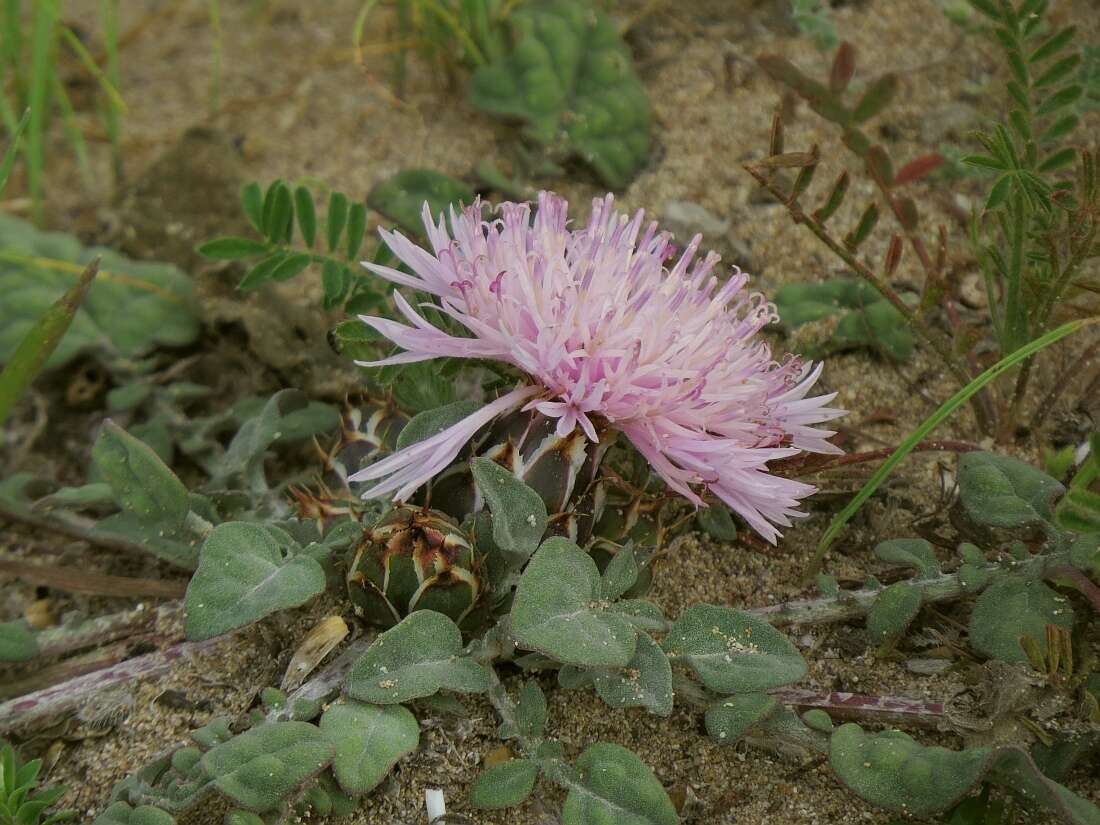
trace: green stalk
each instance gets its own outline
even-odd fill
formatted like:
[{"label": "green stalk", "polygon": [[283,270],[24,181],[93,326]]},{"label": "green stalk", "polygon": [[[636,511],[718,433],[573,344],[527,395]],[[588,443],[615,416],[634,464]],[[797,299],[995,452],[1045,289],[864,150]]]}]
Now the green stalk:
[{"label": "green stalk", "polygon": [[208,0],[208,12],[212,37],[212,70],[210,86],[209,113],[216,114],[220,106],[221,83],[222,77],[222,30],[220,18],[220,9],[219,0]]},{"label": "green stalk", "polygon": [[73,106],[60,77],[55,72],[52,77],[54,92],[62,120],[62,125],[71,144],[76,161],[85,185],[89,190],[94,188],[94,175],[88,158],[85,140]]},{"label": "green stalk", "polygon": [[924,439],[956,410],[984,387],[1009,370],[1039,351],[1089,325],[1100,323],[1100,315],[1069,322],[1028,343],[996,363],[952,396],[910,434],[886,460],[838,515],[833,519],[819,543],[814,556],[810,563],[807,575],[814,576],[820,569],[825,553],[850,519],[881,485],[899,463]]},{"label": "green stalk", "polygon": [[26,110],[16,126],[9,144],[0,163],[0,193],[3,192],[15,162],[21,138],[29,120],[29,110]]},{"label": "green stalk", "polygon": [[24,395],[64,336],[98,272],[99,258],[85,268],[77,283],[52,305],[24,337],[0,374],[0,426],[4,423],[13,408]]},{"label": "green stalk", "polygon": [[40,225],[44,217],[45,128],[54,69],[51,59],[53,50],[55,25],[58,14],[57,0],[40,0],[35,5],[32,40],[31,73],[28,105],[31,112],[27,136],[26,157],[28,176],[28,185],[32,201],[32,215],[35,223]]},{"label": "green stalk", "polygon": [[[100,0],[100,17],[106,52],[106,67],[105,76],[111,87],[118,96],[121,80],[119,57],[119,0]],[[103,114],[106,130],[111,143],[113,163],[116,185],[122,181],[123,173],[121,142],[121,120],[125,110],[111,105],[104,106]]]}]

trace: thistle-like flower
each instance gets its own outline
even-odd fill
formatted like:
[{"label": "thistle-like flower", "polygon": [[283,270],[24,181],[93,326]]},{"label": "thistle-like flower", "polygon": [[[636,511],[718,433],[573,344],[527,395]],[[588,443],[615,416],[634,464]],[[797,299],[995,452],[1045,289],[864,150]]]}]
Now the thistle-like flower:
[{"label": "thistle-like flower", "polygon": [[435,223],[426,203],[423,217],[433,255],[396,232],[380,231],[386,244],[415,274],[366,263],[375,275],[434,297],[427,305],[461,323],[470,337],[456,337],[431,324],[396,291],[393,298],[408,324],[363,315],[361,319],[404,351],[366,366],[415,362],[443,356],[499,360],[519,368],[529,380],[435,436],[409,446],[353,475],[352,480],[378,482],[363,494],[365,499],[394,493],[402,501],[449,464],[476,432],[496,417],[523,408],[556,418],[559,436],[579,427],[595,442],[600,428],[611,427],[625,435],[670,487],[698,506],[707,490],[743,517],[763,538],[775,543],[778,525],[789,526],[800,500],[816,491],[812,485],[770,474],[767,463],[803,452],[840,453],[827,439],[835,433],[811,426],[844,414],[828,405],[836,393],[807,397],[823,368],[790,355],[775,361],[767,343],[753,339],[762,327],[777,320],[776,308],[760,294],[745,292],[748,277],[735,268],[723,284],[712,273],[721,258],[714,253],[695,257],[702,237],[695,236],[673,264],[676,249],[669,234],[644,221],[642,210],[631,217],[614,211],[612,195],[595,200],[587,226],[570,230],[565,200],[540,192],[536,212],[526,203],[501,203],[496,220],[484,220],[480,201],[467,208]]}]

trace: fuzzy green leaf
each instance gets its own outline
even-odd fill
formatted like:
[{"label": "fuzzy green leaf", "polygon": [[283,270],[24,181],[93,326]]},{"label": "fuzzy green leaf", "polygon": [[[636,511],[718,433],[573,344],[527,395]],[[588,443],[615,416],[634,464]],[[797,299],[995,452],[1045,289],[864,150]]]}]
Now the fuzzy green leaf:
[{"label": "fuzzy green leaf", "polygon": [[538,763],[529,759],[514,759],[485,769],[479,774],[470,790],[470,803],[475,807],[483,809],[495,809],[519,806],[531,794],[538,776]]},{"label": "fuzzy green leaf", "polygon": [[891,644],[902,636],[919,612],[921,605],[921,593],[919,588],[909,582],[903,581],[888,586],[877,595],[868,612],[867,619],[867,631],[872,642],[878,644]]},{"label": "fuzzy green leaf", "polygon": [[100,258],[99,273],[74,315],[63,337],[45,363],[45,369],[60,367],[80,353],[89,352],[108,360],[137,358],[160,346],[184,346],[195,340],[199,331],[191,278],[176,267],[162,263],[134,261],[106,248],[84,247],[71,235],[38,231],[33,226],[6,215],[0,215],[0,348],[0,362],[8,362],[18,345],[50,308],[75,284],[81,273],[96,257]]},{"label": "fuzzy green leaf", "polygon": [[588,667],[626,667],[635,654],[637,632],[626,619],[608,610],[609,604],[600,600],[600,574],[592,557],[564,538],[554,537],[544,542],[525,569],[516,591],[511,614],[512,635],[520,647],[542,653],[562,663]]},{"label": "fuzzy green leaf", "polygon": [[38,655],[39,651],[38,645],[34,634],[27,623],[21,619],[7,622],[0,623],[0,662],[19,662],[28,661]]},{"label": "fuzzy green leaf", "polygon": [[340,786],[346,792],[358,795],[368,793],[378,785],[401,758],[415,750],[419,743],[419,725],[411,712],[401,705],[380,706],[351,701],[342,701],[330,705],[325,711],[320,721],[320,729],[336,747],[333,771]]},{"label": "fuzzy green leaf", "polygon": [[878,807],[892,812],[921,817],[928,816],[944,811],[968,793],[985,771],[990,752],[988,748],[952,751],[939,747],[924,747],[899,730],[874,734],[866,733],[858,725],[849,723],[836,728],[830,740],[830,763],[841,782],[863,799]]},{"label": "fuzzy green leaf", "polygon": [[778,700],[765,693],[747,693],[721,699],[710,705],[705,714],[705,722],[708,735],[724,744],[734,744],[752,727],[768,717],[777,708]]},{"label": "fuzzy green leaf", "polygon": [[489,688],[488,674],[480,664],[463,655],[461,633],[452,620],[442,614],[429,610],[419,610],[412,613],[394,627],[379,636],[364,655],[353,666],[348,677],[348,695],[361,701],[389,705],[429,696],[441,690],[465,693],[481,693]]},{"label": "fuzzy green leaf", "polygon": [[326,580],[324,568],[309,555],[292,555],[297,548],[287,546],[288,537],[282,540],[269,529],[257,524],[230,521],[213,529],[201,550],[198,568],[188,586],[185,601],[185,629],[189,638],[199,640],[209,638],[260,619],[274,612],[299,606],[325,590]]},{"label": "fuzzy green leaf", "polygon": [[567,785],[569,792],[562,809],[562,825],[677,825],[678,817],[665,790],[649,768],[632,752],[618,745],[607,743],[598,743],[586,749],[576,761],[576,776],[570,776]]},{"label": "fuzzy green leaf", "polygon": [[1074,611],[1068,600],[1055,592],[1041,581],[1009,577],[995,582],[979,595],[972,612],[969,625],[971,645],[982,654],[1012,663],[1026,664],[1028,659],[1020,643],[1020,637],[1029,636],[1038,644],[1042,654],[1046,655],[1046,626],[1050,624],[1069,629],[1073,627]]},{"label": "fuzzy green leaf", "polygon": [[250,810],[261,813],[274,810],[309,778],[318,774],[333,761],[336,747],[316,726],[305,722],[287,721],[261,724],[216,746],[204,754],[199,764],[203,773],[212,780],[216,788],[236,803]]},{"label": "fuzzy green leaf", "polygon": [[492,513],[494,542],[505,551],[526,557],[535,551],[547,527],[548,515],[544,501],[539,494],[509,471],[491,459],[481,457],[470,460],[470,465],[474,480]]},{"label": "fuzzy green leaf", "polygon": [[1053,503],[1065,490],[1064,486],[1027,463],[1011,457],[978,451],[965,454],[960,461],[959,484],[962,504],[972,519],[981,524],[1005,528],[1020,527],[1039,522],[1051,522],[1053,517]]},{"label": "fuzzy green leaf", "polygon": [[164,810],[151,805],[143,805],[133,808],[126,802],[120,801],[112,804],[94,820],[93,825],[176,825],[176,819]]},{"label": "fuzzy green leaf", "polygon": [[108,419],[103,425],[92,451],[93,462],[102,479],[109,484],[114,498],[122,509],[146,524],[177,528],[182,525],[190,509],[187,489],[179,479],[164,463],[148,445],[131,435]]},{"label": "fuzzy green leaf", "polygon": [[766,690],[795,682],[806,673],[806,664],[795,646],[781,633],[764,620],[747,613],[708,604],[696,604],[686,610],[673,625],[663,642],[664,649],[671,657],[681,659],[695,671],[708,689],[721,693],[753,692]]},{"label": "fuzzy green leaf", "polygon": [[375,186],[368,195],[367,204],[373,209],[393,221],[406,232],[424,237],[423,209],[427,206],[433,223],[437,222],[441,215],[446,216],[450,207],[473,204],[475,192],[465,183],[440,172],[424,169],[412,169],[402,171]]},{"label": "fuzzy green leaf", "polygon": [[657,716],[669,716],[673,709],[673,686],[671,668],[668,658],[657,643],[644,633],[638,635],[635,655],[623,670],[598,670],[593,672],[593,681],[597,692],[606,704],[613,708],[643,707]]},{"label": "fuzzy green leaf", "polygon": [[529,680],[523,686],[516,708],[516,726],[520,735],[527,738],[537,738],[544,734],[547,715],[547,704],[545,695],[535,680]]},{"label": "fuzzy green leaf", "polygon": [[912,568],[922,577],[931,576],[939,572],[939,564],[928,541],[923,539],[894,539],[881,542],[874,548],[874,555],[882,561],[906,566]]}]

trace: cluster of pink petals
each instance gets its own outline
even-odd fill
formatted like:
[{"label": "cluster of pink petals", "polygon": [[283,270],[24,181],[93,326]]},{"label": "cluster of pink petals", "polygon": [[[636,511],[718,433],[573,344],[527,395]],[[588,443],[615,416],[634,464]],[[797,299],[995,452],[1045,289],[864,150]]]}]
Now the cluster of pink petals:
[{"label": "cluster of pink petals", "polygon": [[761,328],[777,319],[775,307],[760,294],[745,292],[747,276],[735,269],[723,284],[712,273],[720,258],[714,253],[696,258],[700,237],[696,236],[673,264],[676,249],[669,234],[644,221],[642,210],[631,217],[614,211],[612,195],[594,202],[590,220],[583,229],[569,229],[566,201],[552,194],[540,192],[536,212],[526,203],[501,203],[496,220],[484,220],[480,202],[458,213],[434,222],[426,204],[424,218],[432,253],[397,233],[381,231],[387,245],[415,274],[365,263],[374,274],[435,298],[429,305],[461,323],[470,337],[455,337],[432,325],[396,291],[396,304],[408,324],[363,315],[362,319],[404,351],[368,366],[419,361],[443,356],[493,359],[515,365],[533,382],[506,394],[472,416],[357,473],[353,480],[379,482],[363,494],[367,498],[394,493],[402,501],[451,462],[477,431],[496,416],[518,409],[535,409],[558,420],[557,431],[564,435],[578,426],[596,440],[596,418],[624,433],[671,488],[701,506],[700,492],[707,488],[771,542],[798,512],[798,502],[815,491],[814,486],[769,474],[767,463],[801,452],[839,453],[827,439],[835,433],[812,426],[844,414],[828,405],[835,394],[807,397],[822,370],[791,355],[776,362],[767,344],[753,339]]}]

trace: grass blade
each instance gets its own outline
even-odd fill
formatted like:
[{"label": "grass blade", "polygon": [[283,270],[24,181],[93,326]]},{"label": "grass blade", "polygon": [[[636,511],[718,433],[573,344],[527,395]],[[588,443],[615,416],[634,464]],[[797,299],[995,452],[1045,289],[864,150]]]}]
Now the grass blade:
[{"label": "grass blade", "polygon": [[20,140],[29,120],[30,110],[26,110],[17,125],[8,147],[4,154],[3,159],[0,163],[0,193],[2,193],[12,170],[18,151]]},{"label": "grass blade", "polygon": [[904,458],[941,423],[979,391],[998,377],[1037,352],[1091,324],[1100,323],[1099,316],[1069,322],[1026,344],[999,361],[974,379],[945,402],[910,434],[884,462],[840,513],[836,515],[820,540],[806,575],[813,576],[819,571],[825,553],[850,519],[879,487]]},{"label": "grass blade", "polygon": [[55,27],[58,15],[57,0],[42,0],[35,4],[31,54],[31,72],[28,105],[31,112],[27,135],[26,156],[28,182],[32,203],[32,213],[35,223],[40,225],[44,217],[44,191],[45,131],[52,80],[54,72],[51,59],[54,46]]},{"label": "grass blade", "polygon": [[23,396],[65,334],[84,299],[98,271],[99,261],[98,257],[85,268],[76,284],[72,287],[49,308],[23,339],[0,374],[0,425],[2,425],[16,404]]}]

